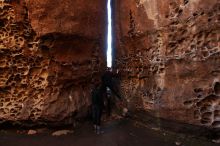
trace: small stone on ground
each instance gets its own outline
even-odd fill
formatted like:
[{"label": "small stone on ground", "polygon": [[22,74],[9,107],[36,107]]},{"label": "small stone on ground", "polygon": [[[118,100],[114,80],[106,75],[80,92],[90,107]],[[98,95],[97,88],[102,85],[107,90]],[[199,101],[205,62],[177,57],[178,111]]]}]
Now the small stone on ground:
[{"label": "small stone on ground", "polygon": [[53,131],[52,136],[58,136],[65,135],[69,133],[73,133],[73,131],[69,130],[59,130],[54,132]]},{"label": "small stone on ground", "polygon": [[30,135],[38,134],[37,133],[37,131],[35,130],[29,130],[27,134]]},{"label": "small stone on ground", "polygon": [[178,146],[182,145],[181,144],[181,142],[178,142],[178,141],[174,143]]},{"label": "small stone on ground", "polygon": [[212,142],[216,143],[220,143],[220,138],[218,139],[212,140]]}]

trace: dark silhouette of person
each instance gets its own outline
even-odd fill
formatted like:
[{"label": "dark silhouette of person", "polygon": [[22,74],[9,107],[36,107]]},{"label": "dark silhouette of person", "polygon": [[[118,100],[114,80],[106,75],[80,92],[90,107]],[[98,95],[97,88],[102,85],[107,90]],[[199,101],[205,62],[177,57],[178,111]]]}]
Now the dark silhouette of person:
[{"label": "dark silhouette of person", "polygon": [[105,88],[102,84],[100,85],[101,84],[96,84],[95,87],[92,92],[92,114],[94,129],[97,134],[99,134],[103,131],[100,130],[101,120],[102,113],[104,106]]},{"label": "dark silhouette of person", "polygon": [[116,91],[114,87],[113,80],[114,74],[108,69],[103,75],[101,85],[100,83],[95,85],[95,87],[92,92],[92,113],[94,128],[96,133],[99,134],[104,132],[100,130],[101,121],[102,113],[104,106],[104,101],[106,97],[107,99],[107,111],[109,116],[111,112],[111,107],[110,98],[107,97],[107,86],[111,91],[111,92],[115,94],[120,100],[122,99],[118,93]]}]

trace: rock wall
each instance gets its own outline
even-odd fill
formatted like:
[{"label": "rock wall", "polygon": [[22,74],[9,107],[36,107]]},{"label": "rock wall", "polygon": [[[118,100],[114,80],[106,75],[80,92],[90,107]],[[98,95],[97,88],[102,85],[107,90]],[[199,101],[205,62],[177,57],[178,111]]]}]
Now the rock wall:
[{"label": "rock wall", "polygon": [[130,109],[137,108],[142,108],[156,116],[168,119],[176,120],[187,123],[205,126],[211,128],[220,128],[220,96],[219,92],[220,84],[220,0],[117,0],[115,3],[115,15],[116,53],[115,67],[121,70],[122,75],[121,86],[121,92],[127,100]]},{"label": "rock wall", "polygon": [[36,0],[32,1],[18,0],[0,0],[0,119],[2,122],[7,121],[31,121],[35,123],[56,122],[70,123],[74,118],[82,116],[86,114],[90,103],[91,90],[92,84],[100,79],[100,75],[104,69],[105,65],[104,45],[105,19],[105,1],[101,0],[90,1],[82,0],[65,0],[61,2],[57,0]]}]

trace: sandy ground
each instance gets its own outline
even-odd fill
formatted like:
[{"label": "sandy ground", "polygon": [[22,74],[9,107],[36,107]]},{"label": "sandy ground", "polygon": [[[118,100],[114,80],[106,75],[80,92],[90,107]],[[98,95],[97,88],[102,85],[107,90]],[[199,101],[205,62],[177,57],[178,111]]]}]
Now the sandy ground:
[{"label": "sandy ground", "polygon": [[197,137],[174,132],[170,132],[160,129],[160,127],[149,127],[142,124],[129,119],[123,119],[119,120],[114,120],[104,123],[103,126],[104,134],[98,135],[94,133],[91,122],[86,122],[81,124],[74,130],[70,127],[65,129],[73,130],[73,132],[66,135],[58,136],[52,136],[51,134],[57,130],[53,129],[45,129],[47,128],[36,129],[38,133],[34,135],[28,135],[27,132],[29,130],[16,130],[14,129],[0,130],[0,146],[173,146],[177,145],[186,146],[219,146],[219,144],[213,143],[208,139],[204,137]]}]

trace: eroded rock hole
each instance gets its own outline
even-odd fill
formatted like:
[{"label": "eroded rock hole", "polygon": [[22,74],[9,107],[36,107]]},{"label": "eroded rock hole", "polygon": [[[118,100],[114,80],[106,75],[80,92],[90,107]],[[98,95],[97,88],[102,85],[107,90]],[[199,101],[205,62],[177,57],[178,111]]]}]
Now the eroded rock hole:
[{"label": "eroded rock hole", "polygon": [[214,86],[214,91],[216,95],[220,95],[220,82],[216,82]]},{"label": "eroded rock hole", "polygon": [[188,4],[189,0],[184,0],[184,5]]}]

